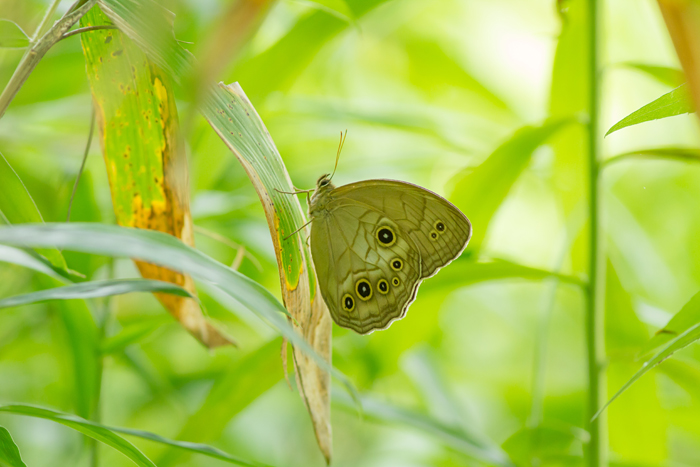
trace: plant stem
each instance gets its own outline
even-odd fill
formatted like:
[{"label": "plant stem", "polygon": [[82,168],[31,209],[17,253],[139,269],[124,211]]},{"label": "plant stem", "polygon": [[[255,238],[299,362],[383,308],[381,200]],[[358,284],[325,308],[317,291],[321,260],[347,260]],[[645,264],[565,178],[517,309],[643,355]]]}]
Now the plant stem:
[{"label": "plant stem", "polygon": [[[33,38],[31,47],[27,51],[22,58],[11,78],[0,96],[0,120],[4,114],[7,108],[31,73],[39,62],[52,46],[62,38],[63,34],[71,28],[80,18],[86,12],[95,4],[97,0],[87,0],[78,8],[72,9],[50,28],[40,39]],[[41,31],[49,22],[57,3],[55,2],[45,16],[35,35],[36,36],[40,35]]]},{"label": "plant stem", "polygon": [[585,320],[588,367],[588,381],[589,387],[586,420],[590,438],[588,449],[588,467],[607,467],[607,438],[605,430],[605,420],[602,416],[592,420],[603,402],[605,395],[605,381],[603,366],[605,357],[604,340],[604,311],[602,299],[604,295],[604,258],[599,225],[600,188],[599,183],[601,141],[599,128],[600,94],[600,8],[603,0],[588,0],[589,44],[589,109],[590,113],[588,137],[589,149],[589,283],[587,291],[586,315]]}]

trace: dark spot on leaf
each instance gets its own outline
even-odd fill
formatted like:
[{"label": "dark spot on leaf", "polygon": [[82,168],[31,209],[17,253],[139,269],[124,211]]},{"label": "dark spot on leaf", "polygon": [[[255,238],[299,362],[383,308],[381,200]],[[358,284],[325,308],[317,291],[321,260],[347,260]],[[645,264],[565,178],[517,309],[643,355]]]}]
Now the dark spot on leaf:
[{"label": "dark spot on leaf", "polygon": [[123,53],[123,49],[122,49],[112,52],[112,56],[118,56],[122,54]]},{"label": "dark spot on leaf", "polygon": [[112,39],[112,35],[108,35],[105,39],[105,44],[106,44],[110,43]]}]

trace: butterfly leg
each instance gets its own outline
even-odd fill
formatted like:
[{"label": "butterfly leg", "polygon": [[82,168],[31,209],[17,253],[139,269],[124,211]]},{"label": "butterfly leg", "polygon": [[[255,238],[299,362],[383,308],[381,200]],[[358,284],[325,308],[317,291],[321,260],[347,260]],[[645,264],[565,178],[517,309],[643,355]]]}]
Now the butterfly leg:
[{"label": "butterfly leg", "polygon": [[277,193],[295,195],[305,193],[307,194],[313,191],[313,189],[307,190],[298,190],[291,192],[282,191],[278,189],[275,188],[275,191],[279,192]]}]

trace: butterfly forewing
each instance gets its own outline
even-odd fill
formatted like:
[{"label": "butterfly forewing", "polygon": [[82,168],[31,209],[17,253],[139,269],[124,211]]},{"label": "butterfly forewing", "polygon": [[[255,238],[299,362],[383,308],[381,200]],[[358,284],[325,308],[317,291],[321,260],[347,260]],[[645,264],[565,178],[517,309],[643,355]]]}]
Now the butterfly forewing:
[{"label": "butterfly forewing", "polygon": [[388,180],[369,180],[338,187],[332,194],[336,198],[342,200],[352,200],[378,210],[398,224],[413,240],[420,252],[422,263],[422,278],[428,278],[435,274],[438,269],[444,266],[460,255],[466,246],[471,236],[471,224],[465,215],[453,205],[438,195],[419,186],[403,182]]},{"label": "butterfly forewing", "polygon": [[[353,202],[347,203],[340,201],[333,204],[332,215],[323,219],[319,218],[312,223],[311,242],[312,254],[323,296],[336,323],[362,334],[387,327],[393,320],[403,317],[408,305],[412,300],[421,276],[420,255],[408,236],[403,233],[398,225],[378,211]],[[378,232],[392,236],[391,241],[379,241]]]}]

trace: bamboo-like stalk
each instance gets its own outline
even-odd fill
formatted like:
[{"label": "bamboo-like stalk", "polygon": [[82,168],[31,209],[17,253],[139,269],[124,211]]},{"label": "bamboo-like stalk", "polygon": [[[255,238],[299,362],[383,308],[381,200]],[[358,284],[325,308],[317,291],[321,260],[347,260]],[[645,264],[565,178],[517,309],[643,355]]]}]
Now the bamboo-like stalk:
[{"label": "bamboo-like stalk", "polygon": [[600,120],[600,24],[602,0],[588,0],[589,61],[589,107],[590,111],[588,136],[589,150],[589,237],[589,285],[587,291],[585,317],[586,340],[588,367],[588,401],[586,413],[586,422],[590,437],[587,460],[589,467],[607,467],[607,434],[605,430],[606,419],[602,416],[593,419],[605,398],[605,378],[603,367],[605,357],[604,340],[604,267],[605,263],[600,228],[600,149],[601,143]]}]

